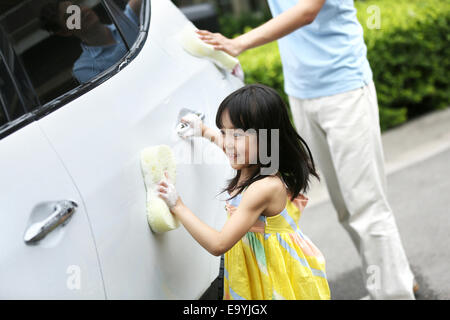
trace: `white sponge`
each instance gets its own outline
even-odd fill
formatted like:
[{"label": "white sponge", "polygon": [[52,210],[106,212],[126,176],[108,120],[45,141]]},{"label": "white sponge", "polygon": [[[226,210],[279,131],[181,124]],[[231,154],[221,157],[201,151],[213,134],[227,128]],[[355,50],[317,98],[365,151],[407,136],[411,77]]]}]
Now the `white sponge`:
[{"label": "white sponge", "polygon": [[192,25],[188,24],[181,32],[181,42],[184,49],[189,53],[195,56],[202,58],[206,58],[210,60],[223,69],[227,70],[232,71],[235,66],[239,63],[239,60],[232,56],[224,52],[219,50],[215,50],[213,46],[206,43],[199,38],[195,31],[197,29]]},{"label": "white sponge", "polygon": [[153,231],[159,233],[169,231],[175,229],[179,226],[179,222],[170,211],[164,200],[158,196],[157,185],[164,176],[164,171],[168,171],[168,177],[169,181],[175,184],[176,172],[176,165],[174,156],[170,147],[166,145],[159,145],[157,146],[148,147],[140,151],[140,155],[142,171],[147,194],[147,219],[150,226]]}]

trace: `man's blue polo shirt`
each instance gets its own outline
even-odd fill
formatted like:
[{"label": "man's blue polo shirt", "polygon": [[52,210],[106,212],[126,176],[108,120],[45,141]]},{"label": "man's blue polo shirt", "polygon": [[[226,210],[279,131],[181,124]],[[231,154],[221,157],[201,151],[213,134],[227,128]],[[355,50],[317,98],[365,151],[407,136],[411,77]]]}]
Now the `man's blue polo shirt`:
[{"label": "man's blue polo shirt", "polygon": [[[372,79],[372,72],[366,56],[367,49],[363,37],[363,30],[356,17],[356,10],[352,0],[326,0],[319,13],[311,24],[305,26],[278,40],[278,44],[283,66],[285,85],[285,91],[288,95],[302,99],[307,99],[328,96],[352,90],[368,84]],[[294,6],[299,0],[268,0],[270,9],[274,17]]]}]

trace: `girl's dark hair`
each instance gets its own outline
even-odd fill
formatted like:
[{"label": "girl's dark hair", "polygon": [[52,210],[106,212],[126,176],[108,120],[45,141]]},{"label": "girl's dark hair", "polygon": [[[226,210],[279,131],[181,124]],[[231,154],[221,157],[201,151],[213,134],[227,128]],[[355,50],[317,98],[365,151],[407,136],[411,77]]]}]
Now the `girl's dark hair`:
[{"label": "girl's dark hair", "polygon": [[[216,116],[216,126],[223,129],[222,118],[224,111],[228,110],[230,119],[236,129],[241,129],[245,131],[249,129],[255,129],[258,134],[258,129],[268,129],[267,138],[267,156],[274,158],[271,149],[271,138],[270,129],[279,129],[279,165],[278,169],[291,194],[291,202],[302,191],[308,191],[311,174],[319,180],[310,150],[303,138],[296,132],[289,119],[287,107],[277,92],[270,87],[260,84],[249,84],[235,91],[226,97],[219,106]],[[236,176],[228,181],[228,185],[220,193],[227,191],[231,194],[233,190],[238,189],[236,195],[228,199],[229,200],[241,193],[246,186],[267,176],[258,174],[262,167],[270,167],[272,163],[262,164],[258,156],[255,173],[238,186],[241,170],[237,170]]]}]

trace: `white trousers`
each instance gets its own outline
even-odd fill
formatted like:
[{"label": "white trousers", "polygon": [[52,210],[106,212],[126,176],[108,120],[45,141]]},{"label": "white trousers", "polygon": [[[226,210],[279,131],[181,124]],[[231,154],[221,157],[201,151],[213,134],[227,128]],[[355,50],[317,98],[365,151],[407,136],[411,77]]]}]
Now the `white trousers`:
[{"label": "white trousers", "polygon": [[298,132],[310,147],[313,157],[324,177],[329,194],[341,225],[346,229],[358,251],[362,262],[364,280],[371,299],[414,299],[413,288],[413,276],[400,237],[394,217],[386,196],[386,181],[384,169],[384,159],[379,122],[378,107],[375,87],[373,81],[370,84],[358,89],[330,96],[311,99],[300,99],[290,96],[289,100],[294,122]]}]

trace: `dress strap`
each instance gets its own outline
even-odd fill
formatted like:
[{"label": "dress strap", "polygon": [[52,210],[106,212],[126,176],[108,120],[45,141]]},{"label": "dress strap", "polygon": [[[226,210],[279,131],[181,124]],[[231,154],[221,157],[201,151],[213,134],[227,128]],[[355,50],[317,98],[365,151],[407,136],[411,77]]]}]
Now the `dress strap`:
[{"label": "dress strap", "polygon": [[[302,213],[309,200],[309,198],[301,193],[299,193],[298,196],[291,201],[297,209],[299,209]],[[286,188],[287,190],[288,188],[288,187],[281,174],[279,173],[276,174],[280,177]],[[291,195],[288,189],[288,196],[289,200]],[[246,186],[243,190],[241,194],[246,190],[248,186]],[[260,175],[259,173],[257,176]]]}]

